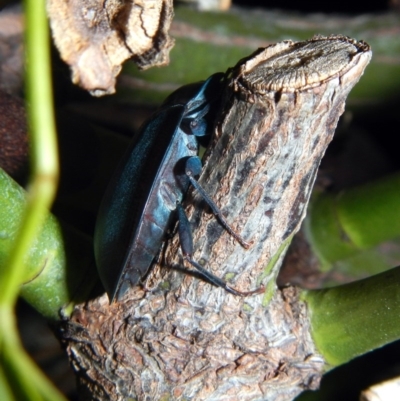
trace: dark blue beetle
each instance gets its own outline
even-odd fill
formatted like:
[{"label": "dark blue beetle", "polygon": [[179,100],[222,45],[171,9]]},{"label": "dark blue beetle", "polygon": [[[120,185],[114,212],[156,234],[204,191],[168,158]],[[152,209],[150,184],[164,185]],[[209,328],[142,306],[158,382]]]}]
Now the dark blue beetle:
[{"label": "dark blue beetle", "polygon": [[[210,281],[236,295],[248,295],[259,291],[244,293],[237,291],[209,272],[192,259],[193,247],[189,223],[180,203],[190,183],[198,190],[222,224],[244,247],[248,246],[226,223],[216,206],[195,180],[202,168],[200,160],[197,156],[199,147],[196,137],[206,136],[210,116],[210,104],[216,109],[221,94],[223,73],[219,73],[212,76],[203,83],[181,88],[168,98],[166,102],[142,127],[116,172],[108,187],[100,208],[95,231],[95,254],[99,274],[111,301],[121,298],[130,286],[137,285],[148,271],[154,259],[157,255],[174,220],[179,219],[179,236],[184,257]],[[180,99],[189,91],[195,94],[187,102]]]}]

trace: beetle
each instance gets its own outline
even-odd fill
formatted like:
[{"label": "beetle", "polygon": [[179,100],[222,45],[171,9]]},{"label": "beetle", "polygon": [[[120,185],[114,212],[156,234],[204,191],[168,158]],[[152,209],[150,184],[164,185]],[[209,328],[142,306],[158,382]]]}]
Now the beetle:
[{"label": "beetle", "polygon": [[[207,135],[213,113],[210,106],[218,103],[222,90],[223,73],[218,73],[213,75],[203,83],[182,87],[172,94],[156,113],[148,120],[142,126],[112,178],[101,203],[95,229],[95,256],[99,274],[111,301],[120,300],[130,287],[138,284],[146,274],[160,250],[172,223],[178,218],[179,222],[178,234],[184,258],[212,283],[235,295],[247,295],[261,291],[257,290],[246,293],[235,290],[221,279],[213,275],[192,259],[193,243],[189,222],[181,205],[182,200],[190,185],[194,186],[204,199],[225,229],[245,247],[249,246],[227,223],[215,204],[198,183],[195,178],[200,174],[202,166],[198,154],[199,146],[197,138]],[[194,93],[187,102],[181,100],[188,91]]]}]

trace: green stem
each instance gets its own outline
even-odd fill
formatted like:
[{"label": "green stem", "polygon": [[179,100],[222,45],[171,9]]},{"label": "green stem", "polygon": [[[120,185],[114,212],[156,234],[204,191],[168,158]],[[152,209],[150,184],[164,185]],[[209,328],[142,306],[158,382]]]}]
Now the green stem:
[{"label": "green stem", "polygon": [[20,286],[24,279],[26,256],[47,214],[55,194],[58,175],[57,151],[52,103],[48,24],[46,19],[45,6],[45,0],[25,0],[26,18],[26,55],[28,62],[26,79],[27,85],[27,97],[29,101],[29,117],[30,131],[32,135],[31,145],[32,157],[32,177],[26,210],[13,248],[10,253],[8,261],[1,270],[0,293],[0,355],[1,371],[8,383],[8,388],[13,391],[14,397],[19,400],[49,400],[60,401],[64,399],[26,354],[19,338],[14,307]]},{"label": "green stem", "polygon": [[1,363],[0,365],[0,399],[3,400],[11,401],[15,401],[15,398],[12,392],[12,390],[9,384],[9,380],[7,379],[6,372]]},{"label": "green stem", "polygon": [[398,173],[341,193],[337,195],[324,194],[313,200],[309,208],[309,212],[306,223],[306,232],[314,251],[318,256],[324,266],[328,267],[335,262],[349,257],[364,249],[367,249],[389,239],[400,237],[400,174]]},{"label": "green stem", "polygon": [[400,236],[400,173],[392,175],[339,194],[337,198],[337,211],[339,219],[344,230],[353,243],[358,247],[363,249],[368,248],[386,240],[398,237]]},{"label": "green stem", "polygon": [[400,324],[398,318],[400,314],[400,266],[372,277],[336,287],[327,289],[302,291],[301,299],[306,302],[310,314],[312,335],[316,346],[330,368],[340,365],[358,356],[394,341],[400,338]]},{"label": "green stem", "polygon": [[42,224],[55,195],[58,177],[58,164],[54,117],[52,101],[51,79],[49,45],[49,34],[45,11],[45,0],[39,1],[26,1],[26,53],[28,64],[26,79],[27,83],[27,95],[29,103],[29,119],[30,131],[36,137],[31,141],[32,161],[32,178],[29,191],[29,199],[17,241],[9,259],[8,268],[2,272],[2,279],[0,283],[0,305],[14,305],[24,273],[25,263],[24,259],[39,228]]}]

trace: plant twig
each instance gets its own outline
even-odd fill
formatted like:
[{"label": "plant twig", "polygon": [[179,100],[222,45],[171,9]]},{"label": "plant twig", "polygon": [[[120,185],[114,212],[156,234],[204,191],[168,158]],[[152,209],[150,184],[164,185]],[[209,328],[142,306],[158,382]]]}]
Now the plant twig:
[{"label": "plant twig", "polygon": [[185,199],[194,234],[195,251],[194,259],[219,276],[232,281],[237,288],[244,291],[256,288],[262,281],[266,286],[266,294],[242,298],[233,296],[197,278],[164,266],[183,266],[178,239],[174,238],[167,247],[162,266],[155,268],[146,282],[147,292],[137,287],[128,294],[124,302],[110,304],[105,296],[76,309],[70,322],[65,322],[62,333],[71,359],[78,372],[82,386],[90,390],[92,399],[104,399],[106,394],[112,401],[131,398],[160,400],[164,397],[206,399],[255,400],[292,399],[306,388],[316,388],[324,365],[312,342],[303,304],[298,302],[296,290],[276,291],[275,279],[285,250],[292,236],[300,227],[321,158],[332,137],[348,93],[359,79],[371,57],[369,45],[340,36],[330,37],[316,37],[306,42],[284,42],[259,50],[249,57],[240,61],[227,75],[227,84],[213,140],[207,151],[200,183],[222,210],[230,224],[252,245],[246,251],[205,211],[195,193],[191,192]]}]

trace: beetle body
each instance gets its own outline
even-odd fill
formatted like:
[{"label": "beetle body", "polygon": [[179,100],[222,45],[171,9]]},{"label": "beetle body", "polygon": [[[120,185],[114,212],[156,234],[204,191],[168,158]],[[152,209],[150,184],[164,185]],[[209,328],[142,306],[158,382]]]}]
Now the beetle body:
[{"label": "beetle body", "polygon": [[[206,135],[207,125],[204,116],[208,110],[208,96],[219,97],[221,74],[215,74],[204,83],[197,86],[197,94],[186,103],[176,101],[171,105],[166,105],[144,124],[118,168],[107,189],[100,208],[95,231],[95,256],[100,277],[111,300],[120,299],[129,287],[137,284],[146,273],[159,251],[173,220],[177,202],[181,202],[190,182],[184,172],[186,159],[197,156],[198,148],[196,137]],[[197,123],[190,127],[192,121]]]}]

